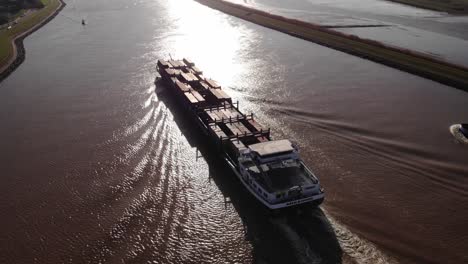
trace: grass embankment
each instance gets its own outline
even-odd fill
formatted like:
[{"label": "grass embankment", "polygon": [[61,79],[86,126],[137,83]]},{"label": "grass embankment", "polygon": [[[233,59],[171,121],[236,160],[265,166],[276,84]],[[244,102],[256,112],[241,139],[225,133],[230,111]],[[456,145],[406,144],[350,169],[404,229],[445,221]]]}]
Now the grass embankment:
[{"label": "grass embankment", "polygon": [[417,7],[432,10],[450,13],[455,14],[468,14],[468,0],[389,0],[391,1],[400,3]]},{"label": "grass embankment", "polygon": [[361,39],[355,36],[349,35],[322,27],[319,25],[288,18],[272,14],[241,5],[228,2],[221,0],[195,0],[210,7],[251,22],[295,36],[309,41],[364,58],[428,78],[463,90],[468,91],[468,68],[446,62],[412,51],[388,46],[376,41]]},{"label": "grass embankment", "polygon": [[61,3],[59,0],[41,0],[45,6],[38,10],[33,11],[25,16],[19,19],[18,24],[12,26],[12,27],[9,31],[7,28],[0,30],[0,68],[3,68],[12,58],[14,56],[13,51],[13,40],[18,36],[27,31],[31,29],[36,25],[40,23],[57,10]]}]

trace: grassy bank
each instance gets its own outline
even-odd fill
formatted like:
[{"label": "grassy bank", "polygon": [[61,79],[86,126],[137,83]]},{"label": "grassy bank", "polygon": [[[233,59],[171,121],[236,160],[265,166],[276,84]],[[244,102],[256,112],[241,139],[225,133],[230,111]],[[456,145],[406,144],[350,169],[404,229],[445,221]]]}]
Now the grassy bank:
[{"label": "grassy bank", "polygon": [[43,21],[57,10],[61,3],[59,0],[41,0],[46,7],[36,10],[24,17],[19,20],[18,24],[13,25],[11,29],[4,29],[0,30],[0,68],[2,68],[8,63],[9,63],[14,55],[13,44],[13,40],[18,36],[27,31],[31,29],[36,25]]},{"label": "grassy bank", "polygon": [[361,39],[355,36],[350,35],[324,28],[319,25],[282,17],[241,5],[235,4],[221,0],[195,0],[205,5],[223,12],[266,27],[322,45],[380,63],[434,80],[463,90],[468,91],[468,69],[464,67],[456,65],[427,56],[413,51],[387,46],[376,41]]},{"label": "grassy bank", "polygon": [[389,0],[391,1],[400,3],[413,6],[431,10],[439,11],[444,12],[455,14],[468,14],[468,0]]}]

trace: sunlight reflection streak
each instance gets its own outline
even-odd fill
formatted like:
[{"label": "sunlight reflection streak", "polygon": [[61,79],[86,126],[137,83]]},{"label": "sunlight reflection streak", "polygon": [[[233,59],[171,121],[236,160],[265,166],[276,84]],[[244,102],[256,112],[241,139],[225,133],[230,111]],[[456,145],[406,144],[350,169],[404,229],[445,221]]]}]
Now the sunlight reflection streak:
[{"label": "sunlight reflection streak", "polygon": [[180,0],[178,1],[169,1],[169,12],[173,19],[176,32],[183,35],[174,34],[170,39],[172,50],[172,57],[177,58],[188,57],[194,61],[196,61],[199,68],[203,69],[207,77],[212,77],[224,85],[229,86],[234,85],[236,81],[236,76],[240,76],[245,69],[245,62],[242,62],[239,53],[245,49],[245,45],[249,45],[252,38],[252,32],[243,26],[238,25],[234,25],[231,18],[221,13],[209,9],[193,1]]}]

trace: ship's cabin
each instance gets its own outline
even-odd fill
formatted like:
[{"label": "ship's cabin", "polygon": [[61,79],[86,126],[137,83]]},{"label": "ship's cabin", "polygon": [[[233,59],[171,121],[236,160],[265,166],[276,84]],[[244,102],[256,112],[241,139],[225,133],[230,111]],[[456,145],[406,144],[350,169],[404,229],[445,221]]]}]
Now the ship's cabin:
[{"label": "ship's cabin", "polygon": [[264,189],[270,193],[287,191],[295,187],[305,188],[316,185],[318,181],[311,171],[306,167],[300,158],[296,146],[288,140],[277,140],[259,143],[248,146],[248,149],[244,151],[239,159],[241,167],[247,171],[249,175],[255,179]]}]

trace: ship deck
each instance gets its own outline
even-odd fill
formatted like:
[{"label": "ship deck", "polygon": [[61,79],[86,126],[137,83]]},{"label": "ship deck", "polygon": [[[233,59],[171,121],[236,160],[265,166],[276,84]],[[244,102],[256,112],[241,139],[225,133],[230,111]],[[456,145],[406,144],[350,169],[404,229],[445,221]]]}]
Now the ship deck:
[{"label": "ship deck", "polygon": [[205,78],[202,71],[197,68],[194,63],[187,59],[179,60],[174,60],[159,60],[157,66],[162,80],[176,96],[181,103],[200,124],[208,135],[230,156],[234,159],[240,151],[250,145],[258,143],[270,141],[270,128],[265,128],[256,121],[253,113],[245,114],[240,110],[238,102],[234,103],[232,99],[215,80],[209,78]]}]

